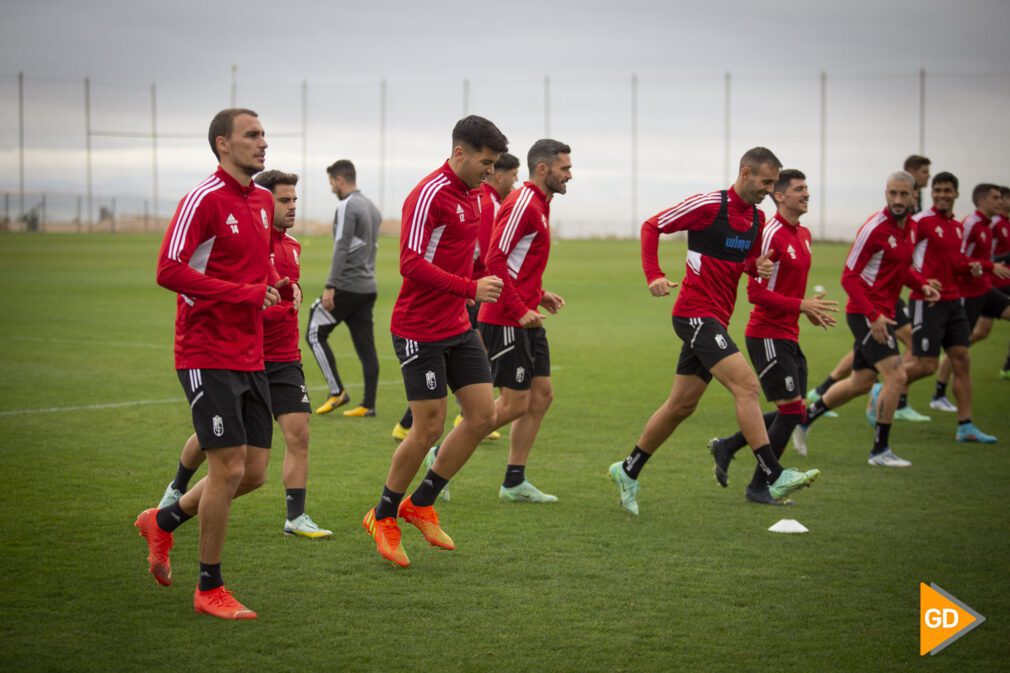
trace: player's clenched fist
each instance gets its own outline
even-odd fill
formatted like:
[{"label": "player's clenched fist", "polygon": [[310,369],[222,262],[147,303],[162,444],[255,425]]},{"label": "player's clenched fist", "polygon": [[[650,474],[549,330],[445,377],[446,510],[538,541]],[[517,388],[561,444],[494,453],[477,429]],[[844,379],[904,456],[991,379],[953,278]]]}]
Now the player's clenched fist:
[{"label": "player's clenched fist", "polygon": [[679,283],[670,281],[664,276],[649,283],[649,292],[655,297],[660,297],[670,295],[670,290],[678,286]]},{"label": "player's clenched fist", "polygon": [[500,295],[503,287],[503,282],[498,276],[485,276],[477,280],[477,289],[475,299],[480,302],[491,303],[495,303]]}]

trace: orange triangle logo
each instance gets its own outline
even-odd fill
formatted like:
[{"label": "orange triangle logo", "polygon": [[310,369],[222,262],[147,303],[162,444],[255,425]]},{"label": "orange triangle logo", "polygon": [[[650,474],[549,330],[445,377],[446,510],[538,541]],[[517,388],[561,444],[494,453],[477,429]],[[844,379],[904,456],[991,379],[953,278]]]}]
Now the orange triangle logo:
[{"label": "orange triangle logo", "polygon": [[934,583],[929,586],[920,582],[920,655],[935,655],[953,642],[979,626],[986,618]]}]

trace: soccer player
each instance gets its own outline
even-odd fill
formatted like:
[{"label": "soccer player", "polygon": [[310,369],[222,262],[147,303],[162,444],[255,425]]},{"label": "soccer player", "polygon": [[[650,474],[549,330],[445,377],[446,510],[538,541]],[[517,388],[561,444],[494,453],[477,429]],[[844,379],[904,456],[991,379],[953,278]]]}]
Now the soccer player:
[{"label": "soccer player", "polygon": [[317,410],[316,414],[327,414],[349,402],[350,398],[341,381],[332,350],[328,343],[329,334],[342,322],[347,324],[356,353],[362,365],[364,384],[364,397],[358,406],[343,413],[347,417],[374,417],[379,368],[374,339],[373,312],[377,294],[375,274],[375,261],[381,216],[375,205],[357,189],[355,167],[351,161],[342,158],[327,168],[331,189],[339,200],[333,223],[334,245],[328,279],[321,297],[312,303],[305,337],[329,386],[329,396]]},{"label": "soccer player", "polygon": [[270,232],[275,205],[270,191],[253,183],[251,177],[263,169],[267,141],[256,113],[246,109],[226,109],[216,114],[209,127],[209,143],[220,164],[218,170],[183,198],[166,232],[159,256],[157,284],[178,293],[175,338],[175,367],[192,411],[194,428],[208,463],[208,475],[168,508],[144,510],[134,522],[149,547],[149,572],[165,587],[173,582],[168,553],[173,545],[173,531],[185,521],[199,514],[199,584],[194,595],[195,611],[227,619],[255,619],[256,613],[243,605],[225,588],[221,570],[221,558],[232,500],[259,487],[264,482],[272,436],[269,387],[263,360],[263,310],[278,303],[289,279],[279,279],[270,259]]},{"label": "soccer player", "polygon": [[[518,158],[507,152],[503,152],[495,164],[493,172],[486,177],[480,187],[479,207],[481,219],[477,242],[474,253],[474,264],[471,276],[475,281],[487,274],[483,258],[490,243],[491,233],[495,218],[503,201],[514,189],[520,163]],[[405,437],[412,420],[409,409],[394,429],[392,434],[393,438],[399,441]],[[477,301],[472,306],[468,304],[467,308],[472,328],[477,330],[477,317],[480,305]],[[484,439],[493,440],[501,439],[499,431],[493,431]],[[446,488],[439,494],[442,499],[448,500],[448,489]],[[458,414],[454,421],[454,425],[458,425],[463,416]],[[426,461],[434,460],[435,446]]]},{"label": "soccer player", "polygon": [[946,353],[955,374],[954,390],[957,403],[958,424],[956,440],[989,443],[996,439],[982,431],[972,423],[972,388],[968,347],[970,343],[969,323],[960,300],[959,276],[980,276],[994,269],[992,263],[969,259],[962,251],[962,224],[953,217],[953,206],[958,196],[958,179],[950,172],[940,172],[933,178],[932,187],[933,206],[911,217],[911,232],[914,243],[913,266],[922,276],[939,281],[940,300],[932,303],[925,300],[921,293],[914,288],[910,296],[910,306],[913,319],[913,359],[904,365],[907,379],[905,390],[913,382],[934,373],[938,369],[941,346]]},{"label": "soccer player", "polygon": [[[961,249],[968,257],[980,262],[985,270],[982,275],[965,277],[961,286],[964,308],[971,333],[971,344],[987,336],[991,322],[980,330],[975,329],[982,318],[1010,320],[1010,296],[993,287],[993,276],[1001,280],[1005,279],[1001,271],[1007,267],[1002,264],[993,265],[992,259],[994,233],[990,225],[1002,206],[1002,196],[998,185],[983,183],[975,186],[971,197],[977,210],[963,220],[964,236]],[[946,388],[953,370],[952,365],[945,361],[940,367],[933,399],[930,406],[946,411],[953,406],[946,398]]]},{"label": "soccer player", "polygon": [[[397,515],[418,528],[430,544],[449,550],[456,548],[451,538],[442,530],[433,503],[446,482],[461,468],[483,437],[494,427],[495,415],[491,373],[487,356],[476,332],[471,329],[465,305],[470,301],[495,302],[503,286],[502,279],[489,275],[474,281],[470,276],[480,217],[476,190],[507,147],[507,139],[492,122],[473,114],[459,121],[452,132],[452,153],[446,162],[422,180],[409,194],[403,206],[400,248],[400,269],[403,281],[392,315],[391,332],[413,418],[413,428],[395,450],[379,502],[365,514],[362,525],[375,541],[378,554],[402,567],[410,565],[403,548]],[[434,463],[411,496],[403,498],[426,453],[443,432],[447,405],[447,386],[453,390],[462,410],[463,420],[447,434]]]},{"label": "soccer player", "polygon": [[782,468],[770,444],[758,400],[758,380],[726,330],[735,303],[738,281],[743,272],[768,278],[775,268],[769,254],[757,255],[761,245],[756,245],[765,216],[756,206],[774,189],[782,162],[767,148],[757,147],[746,152],[740,160],[738,179],[729,189],[696,195],[648,219],[641,227],[641,260],[651,295],[665,297],[677,283],[668,280],[658,262],[659,234],[688,231],[688,251],[684,284],[673,307],[673,329],[683,344],[670,396],[651,417],[628,459],[611,464],[608,474],[618,487],[622,508],[637,516],[638,475],[647,461],[695,409],[713,376],[733,394],[739,427],[753,451],[774,499],[783,498],[802,486],[810,485],[820,472]]},{"label": "soccer player", "polygon": [[[922,202],[921,191],[929,185],[931,160],[926,157],[913,154],[906,158],[903,165],[904,171],[913,176],[915,182],[914,203],[909,209],[909,216],[920,212]],[[902,346],[903,360],[906,365],[911,362],[912,352],[912,333],[911,316],[906,303],[899,295],[894,313],[895,327],[895,336]],[[852,373],[853,351],[849,350],[840,360],[832,372],[815,388],[808,392],[806,399],[807,403],[811,404],[821,397],[831,385],[848,377]],[[898,406],[893,419],[914,422],[928,422],[932,418],[918,412],[908,404],[907,393],[899,396]],[[875,424],[875,409],[868,408],[867,417],[871,424]],[[823,415],[827,417],[837,417],[837,413],[830,410]]]},{"label": "soccer player", "polygon": [[488,272],[505,280],[499,301],[481,306],[478,318],[481,337],[488,350],[494,383],[501,391],[496,405],[497,428],[512,423],[508,461],[498,497],[509,502],[556,503],[557,497],[540,491],[525,477],[525,469],[531,449],[544,417],[554,397],[550,374],[550,350],[543,322],[546,317],[537,310],[541,306],[550,314],[556,314],[566,303],[561,296],[543,289],[542,280],[550,252],[550,205],[555,195],[566,193],[572,167],[569,146],[552,138],[534,142],[528,153],[529,180],[505,198],[496,216],[484,260]]},{"label": "soccer player", "polygon": [[793,433],[793,445],[801,452],[806,451],[808,427],[829,409],[833,409],[860,395],[870,392],[878,372],[885,382],[879,392],[879,409],[875,424],[874,442],[868,461],[871,466],[908,467],[912,463],[897,456],[889,447],[889,433],[900,393],[904,389],[906,378],[894,336],[895,306],[902,284],[921,291],[925,301],[936,302],[940,295],[927,279],[911,266],[912,246],[908,213],[914,199],[915,180],[909,173],[901,171],[888,176],[885,190],[886,206],[872,216],[860,227],[843,269],[842,284],[849,298],[846,308],[846,320],[855,338],[852,375],[830,387],[822,397],[807,407],[807,423],[799,425]]},{"label": "soccer player", "polygon": [[[281,301],[263,312],[265,369],[269,385],[271,411],[283,433],[286,447],[282,473],[287,511],[283,531],[286,535],[314,538],[330,537],[332,532],[318,527],[305,510],[308,469],[309,417],[311,410],[301,363],[297,313],[302,298],[299,287],[301,246],[288,232],[295,223],[297,198],[296,189],[298,175],[273,170],[260,173],[254,178],[255,183],[271,191],[275,207],[271,237],[271,255],[278,274],[291,279],[291,286],[280,291]],[[174,480],[167,487],[157,508],[163,509],[173,504],[188,490],[189,481],[206,458],[194,433],[185,443]]]},{"label": "soccer player", "polygon": [[[804,420],[803,392],[806,388],[807,362],[799,343],[799,316],[804,313],[812,324],[826,328],[837,323],[831,313],[837,311],[837,302],[824,300],[821,294],[804,299],[811,260],[811,238],[809,230],[799,222],[808,209],[809,193],[805,175],[797,169],[787,169],[780,172],[772,194],[778,212],[760,233],[760,252],[774,256],[774,269],[769,279],[748,278],[748,298],[754,306],[745,330],[747,349],[765,395],[778,409],[764,415],[769,440],[776,457],[780,458],[795,427]],[[738,432],[729,437],[712,439],[708,444],[715,462],[714,473],[720,485],[727,487],[729,465],[735,454],[747,444],[742,432]],[[771,497],[763,471],[757,466],[745,493],[746,500],[760,504],[779,505],[784,503]]]}]

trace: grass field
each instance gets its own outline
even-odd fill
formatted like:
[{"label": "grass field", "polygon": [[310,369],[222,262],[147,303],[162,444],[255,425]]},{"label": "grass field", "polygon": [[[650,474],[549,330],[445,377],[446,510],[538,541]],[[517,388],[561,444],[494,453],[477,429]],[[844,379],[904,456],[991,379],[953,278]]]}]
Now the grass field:
[{"label": "grass field", "polygon": [[[552,506],[505,505],[496,498],[505,463],[505,442],[484,443],[452,484],[452,503],[439,505],[444,525],[459,545],[453,554],[429,548],[410,526],[403,535],[413,566],[402,571],[379,559],[359,522],[379,494],[394,444],[388,435],[405,404],[386,325],[398,284],[395,240],[381,240],[377,338],[380,354],[379,418],[313,417],[308,512],[336,535],[320,542],[284,538],[279,432],[267,486],[235,504],[224,561],[227,584],[261,616],[255,623],[225,623],[192,614],[197,557],[195,521],[178,530],[173,558],[176,585],[164,590],[146,573],[146,547],[131,524],[138,512],[158,501],[192,425],[171,361],[175,297],[153,283],[158,238],[140,236],[4,235],[0,237],[0,508],[0,670],[7,671],[674,671],[1005,671],[1010,653],[1010,516],[1007,509],[1010,480],[1010,384],[996,377],[1010,333],[1005,324],[973,349],[977,424],[1002,438],[996,446],[958,445],[948,414],[927,424],[895,426],[891,445],[915,465],[906,471],[866,466],[871,436],[859,400],[814,428],[807,460],[787,452],[785,464],[822,469],[822,478],[787,511],[744,503],[742,491],[751,470],[750,458],[735,462],[729,491],[715,485],[705,442],[734,428],[731,398],[718,386],[642,473],[641,517],[624,515],[605,469],[630,451],[645,421],[668,392],[679,347],[670,326],[670,300],[652,299],[645,288],[634,241],[559,242],[545,284],[566,297],[569,306],[549,320],[556,397],[531,458],[529,478],[561,500]],[[987,623],[936,657],[918,657],[918,582],[935,582],[988,617]],[[851,343],[844,325],[827,334],[804,326],[804,344],[814,380],[820,380]],[[812,280],[840,298],[838,277],[846,247],[817,246]],[[304,240],[303,284],[309,296],[324,278],[329,246],[323,237]],[[360,371],[345,330],[336,332],[338,361],[355,397],[360,393]],[[682,274],[684,246],[665,242],[661,259],[671,276]],[[765,529],[786,515],[808,526],[808,535],[775,535]],[[319,370],[310,359],[305,366],[314,400],[324,397]],[[927,412],[931,381],[912,390],[912,406]],[[743,300],[730,330],[741,343],[747,307]]]}]

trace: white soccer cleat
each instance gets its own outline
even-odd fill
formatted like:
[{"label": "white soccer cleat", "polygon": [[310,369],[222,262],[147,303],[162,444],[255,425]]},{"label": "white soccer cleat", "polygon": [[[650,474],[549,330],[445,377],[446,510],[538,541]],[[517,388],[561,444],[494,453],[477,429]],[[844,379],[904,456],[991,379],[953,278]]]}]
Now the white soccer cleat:
[{"label": "white soccer cleat", "polygon": [[911,462],[905,459],[900,458],[889,449],[877,454],[871,454],[868,460],[868,465],[902,468],[912,466]]},{"label": "white soccer cleat", "polygon": [[183,494],[183,492],[174,488],[174,480],[169,483],[158,505],[158,509],[162,509],[166,507],[170,506],[179,500]]},{"label": "white soccer cleat", "polygon": [[945,396],[940,396],[942,397],[934,398],[931,400],[929,405],[931,409],[946,412],[957,412],[957,407]]},{"label": "white soccer cleat", "polygon": [[809,425],[800,424],[795,427],[791,437],[793,446],[796,453],[801,456],[806,457],[808,453],[807,437],[810,427]]}]

